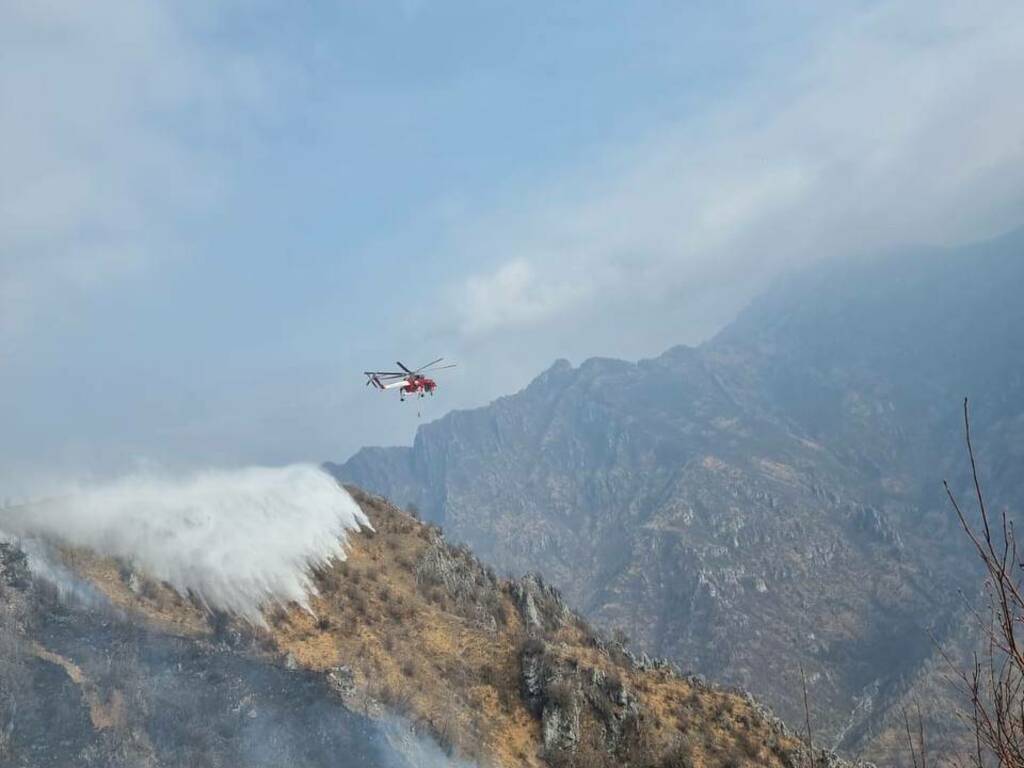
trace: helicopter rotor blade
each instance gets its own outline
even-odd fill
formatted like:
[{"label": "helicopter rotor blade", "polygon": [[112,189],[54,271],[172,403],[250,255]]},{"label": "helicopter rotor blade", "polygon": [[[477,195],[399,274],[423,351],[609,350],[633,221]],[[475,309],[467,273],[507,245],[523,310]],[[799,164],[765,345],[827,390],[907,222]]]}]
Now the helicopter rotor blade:
[{"label": "helicopter rotor blade", "polygon": [[406,367],[402,362],[398,361],[396,361],[398,366],[406,373],[412,375],[413,371]]},{"label": "helicopter rotor blade", "polygon": [[437,363],[442,361],[445,358],[439,358],[427,364],[417,368],[415,372],[421,372],[429,368]]}]

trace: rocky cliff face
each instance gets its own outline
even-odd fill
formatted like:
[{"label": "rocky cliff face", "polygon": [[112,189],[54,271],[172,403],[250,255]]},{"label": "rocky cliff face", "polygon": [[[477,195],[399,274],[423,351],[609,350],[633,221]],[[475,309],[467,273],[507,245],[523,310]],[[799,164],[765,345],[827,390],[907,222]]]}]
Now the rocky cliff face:
[{"label": "rocky cliff face", "polygon": [[958,404],[970,393],[992,490],[1004,504],[1020,500],[1012,468],[1024,453],[1024,301],[1024,235],[1020,233],[969,248],[827,267],[798,277],[765,297],[710,343],[696,349],[680,347],[638,364],[594,358],[576,368],[561,360],[522,391],[479,410],[456,412],[420,429],[412,448],[366,449],[330,471],[420,510],[502,571],[543,570],[574,605],[606,627],[624,629],[642,649],[757,692],[794,721],[801,716],[799,666],[807,669],[816,723],[823,739],[854,751],[868,746],[909,684],[935,660],[931,634],[941,639],[962,622],[956,588],[973,584],[973,570],[940,493],[943,476],[963,482]]},{"label": "rocky cliff face", "polygon": [[101,558],[86,550],[49,549],[44,570],[16,546],[0,544],[0,735],[0,766],[195,766],[431,766],[676,767],[839,765],[826,751],[810,755],[785,726],[748,696],[681,675],[669,662],[635,657],[618,642],[596,633],[539,575],[504,581],[463,547],[450,546],[435,527],[424,525],[382,499],[351,489],[374,527],[352,537],[348,560],[315,571],[317,591],[308,611],[294,605],[268,607],[263,628],[214,612],[127,563]]}]

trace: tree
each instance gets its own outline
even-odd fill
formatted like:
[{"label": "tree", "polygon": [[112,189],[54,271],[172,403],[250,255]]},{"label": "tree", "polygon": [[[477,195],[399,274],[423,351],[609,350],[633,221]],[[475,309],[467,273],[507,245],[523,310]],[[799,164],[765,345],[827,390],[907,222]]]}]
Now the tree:
[{"label": "tree", "polygon": [[962,528],[974,547],[984,569],[987,606],[974,612],[984,639],[984,650],[975,654],[970,669],[956,671],[955,677],[971,703],[963,717],[973,729],[975,744],[967,763],[977,768],[993,765],[999,768],[1024,768],[1024,649],[1019,632],[1024,621],[1023,564],[1018,556],[1014,526],[1005,507],[993,516],[986,503],[979,478],[972,439],[968,403],[965,398],[963,409],[965,437],[977,510],[972,522],[948,484],[944,482],[945,490]]}]

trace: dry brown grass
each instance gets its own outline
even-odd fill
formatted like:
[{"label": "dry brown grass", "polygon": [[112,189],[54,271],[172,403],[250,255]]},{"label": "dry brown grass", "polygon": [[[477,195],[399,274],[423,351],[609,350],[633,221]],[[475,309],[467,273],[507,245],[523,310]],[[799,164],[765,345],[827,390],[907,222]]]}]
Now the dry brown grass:
[{"label": "dry brown grass", "polygon": [[[515,632],[490,633],[462,617],[446,610],[416,583],[414,565],[431,540],[429,530],[394,507],[365,505],[378,535],[371,537],[355,537],[347,562],[318,575],[319,596],[312,604],[318,618],[328,617],[334,631],[317,631],[317,619],[296,608],[274,631],[275,642],[302,665],[317,670],[346,664],[353,670],[357,687],[388,705],[400,704],[406,715],[429,726],[463,755],[504,765],[541,765],[536,756],[540,728],[518,700],[510,708],[495,686],[494,670],[505,670],[503,684],[515,684],[508,662],[515,656]],[[505,610],[515,613],[510,601]]]},{"label": "dry brown grass", "polygon": [[141,587],[138,593],[132,590],[124,576],[124,568],[111,558],[100,558],[88,551],[78,548],[62,548],[61,553],[65,563],[88,581],[116,606],[124,610],[143,614],[152,626],[168,633],[193,637],[205,635],[209,630],[208,614],[201,607],[182,597],[170,586],[147,579],[141,574]]},{"label": "dry brown grass", "polygon": [[[456,599],[439,584],[417,584],[415,566],[439,533],[382,500],[355,493],[377,532],[353,537],[348,559],[315,574],[320,594],[311,601],[312,614],[296,606],[267,610],[267,629],[259,631],[250,652],[271,654],[275,662],[287,655],[304,668],[325,671],[344,665],[351,668],[359,700],[372,716],[376,701],[427,727],[455,753],[489,766],[542,766],[540,721],[527,710],[519,693],[521,647],[527,635],[506,584],[497,588],[497,605],[487,607],[497,619],[496,630],[459,613]],[[734,765],[782,766],[769,744],[778,739],[741,696],[695,688],[666,671],[640,671],[623,665],[621,655],[602,650],[583,621],[568,621],[545,637],[546,653],[579,669],[598,670],[621,681],[639,701],[646,716],[642,724],[644,750],[651,755],[679,754],[684,745],[691,768]],[[132,591],[117,564],[77,551],[66,553],[68,562],[123,609],[142,614],[162,630],[194,636],[212,634],[211,618],[198,606],[157,583]],[[596,734],[597,724],[591,715],[583,725]],[[645,765],[676,765],[654,761]],[[796,746],[790,739],[781,746]]]}]

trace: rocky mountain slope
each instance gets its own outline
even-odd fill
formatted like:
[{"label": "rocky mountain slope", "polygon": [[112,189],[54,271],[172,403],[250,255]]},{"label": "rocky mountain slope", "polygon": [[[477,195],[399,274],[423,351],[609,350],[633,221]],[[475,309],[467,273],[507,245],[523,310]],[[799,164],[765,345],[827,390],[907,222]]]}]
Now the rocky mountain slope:
[{"label": "rocky mountain slope", "polygon": [[[435,527],[421,523],[382,499],[351,489],[374,528],[352,536],[349,558],[315,571],[318,593],[308,612],[293,604],[267,608],[262,628],[207,609],[130,565],[81,550],[30,543],[0,545],[0,765],[195,766],[445,766],[792,766],[809,764],[800,742],[749,697],[682,676],[669,664],[640,658],[594,631],[539,576],[503,581],[463,548],[448,545]],[[838,764],[823,753],[816,756],[816,765]]]},{"label": "rocky mountain slope", "polygon": [[815,723],[823,738],[850,752],[876,751],[910,690],[935,667],[936,647],[963,625],[962,585],[973,590],[975,573],[940,491],[943,476],[964,483],[959,405],[970,393],[988,482],[1000,504],[1021,501],[1015,470],[1024,451],[1024,231],[989,242],[941,252],[928,250],[820,267],[778,286],[711,341],[698,348],[679,347],[638,363],[592,358],[576,368],[560,360],[522,391],[476,410],[455,412],[419,430],[412,448],[366,448],[342,465],[327,465],[337,476],[414,506],[501,571],[543,570],[575,606],[604,627],[624,629],[642,649],[758,693],[794,722],[803,714],[798,668],[808,670]]}]

